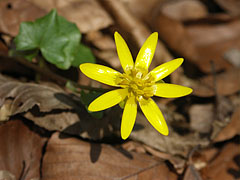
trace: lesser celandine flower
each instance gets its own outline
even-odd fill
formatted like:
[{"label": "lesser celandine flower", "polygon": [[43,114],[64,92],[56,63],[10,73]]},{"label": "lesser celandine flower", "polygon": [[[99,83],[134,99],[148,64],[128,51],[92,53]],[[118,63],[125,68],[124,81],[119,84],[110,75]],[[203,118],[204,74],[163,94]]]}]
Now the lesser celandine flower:
[{"label": "lesser celandine flower", "polygon": [[158,35],[157,32],[153,33],[145,42],[140,50],[134,63],[131,53],[126,43],[119,33],[115,32],[114,36],[118,55],[124,72],[122,73],[106,66],[87,63],[80,65],[81,71],[87,76],[102,83],[120,88],[118,89],[110,91],[102,95],[93,101],[88,107],[89,111],[100,111],[111,107],[123,101],[126,101],[124,108],[121,125],[121,137],[124,139],[128,138],[133,128],[137,113],[137,103],[138,103],[144,114],[153,127],[163,135],[168,135],[169,131],[163,116],[156,103],[152,100],[152,96],[156,96],[168,98],[174,98],[187,95],[191,93],[193,89],[178,85],[165,83],[160,80],[167,76],[179,67],[183,63],[183,59],[179,58],[168,62],[161,65],[148,72],[148,69],[151,63],[156,47],[158,39]]}]

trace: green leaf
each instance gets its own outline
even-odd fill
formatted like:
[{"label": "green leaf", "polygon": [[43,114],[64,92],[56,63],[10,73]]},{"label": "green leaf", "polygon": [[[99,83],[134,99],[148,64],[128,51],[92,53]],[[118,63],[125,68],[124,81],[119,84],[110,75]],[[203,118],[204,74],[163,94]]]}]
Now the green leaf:
[{"label": "green leaf", "polygon": [[72,61],[72,66],[77,67],[79,67],[80,64],[85,63],[95,63],[96,61],[95,62],[95,57],[92,52],[91,49],[86,46],[82,45],[84,44],[79,44],[78,48],[77,49],[76,55],[75,55],[73,63]]},{"label": "green leaf", "polygon": [[[88,92],[90,93],[86,93],[83,91],[81,91],[81,100],[82,102],[85,106],[88,111],[88,109],[88,107],[91,102],[95,99],[101,95],[102,95],[102,93],[93,91]],[[99,119],[103,117],[103,112],[104,111],[94,112],[87,111],[91,114],[89,115],[93,115],[92,116]]]},{"label": "green leaf", "polygon": [[25,22],[21,23],[19,33],[15,39],[16,49],[21,51],[41,49],[40,50],[44,58],[49,62],[56,65],[59,68],[64,69],[68,69],[71,65],[73,61],[79,45],[81,37],[81,35],[76,25],[68,21],[64,17],[58,16],[55,9],[49,13],[45,16],[39,19],[34,22]]}]

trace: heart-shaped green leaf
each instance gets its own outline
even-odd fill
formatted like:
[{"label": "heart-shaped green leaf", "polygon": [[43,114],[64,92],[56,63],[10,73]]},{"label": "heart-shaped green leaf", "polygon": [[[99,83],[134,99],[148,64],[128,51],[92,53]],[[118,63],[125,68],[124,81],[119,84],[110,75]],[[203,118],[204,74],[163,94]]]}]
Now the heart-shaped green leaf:
[{"label": "heart-shaped green leaf", "polygon": [[80,32],[75,24],[67,21],[66,19],[62,17],[57,14],[56,10],[53,10],[45,16],[36,20],[35,22],[25,22],[21,23],[20,30],[18,35],[15,39],[16,49],[22,51],[40,49],[41,52],[44,58],[49,62],[56,65],[59,68],[64,69],[68,69],[71,65],[74,60],[78,47],[80,42],[81,36]]}]

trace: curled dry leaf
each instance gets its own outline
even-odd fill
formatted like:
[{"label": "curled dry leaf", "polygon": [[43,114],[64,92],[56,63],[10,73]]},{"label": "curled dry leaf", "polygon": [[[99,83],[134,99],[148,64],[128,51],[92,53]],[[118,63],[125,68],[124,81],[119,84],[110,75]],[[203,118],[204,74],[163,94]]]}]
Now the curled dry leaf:
[{"label": "curled dry leaf", "polygon": [[0,97],[2,101],[4,101],[8,99],[12,99],[12,103],[9,107],[9,111],[11,115],[14,115],[20,113],[25,112],[32,108],[36,105],[38,106],[41,112],[47,112],[51,111],[54,106],[54,109],[71,109],[71,103],[70,105],[60,102],[62,101],[56,98],[56,94],[58,93],[59,94],[64,92],[59,88],[58,89],[50,86],[42,85],[30,83],[22,83],[17,81],[11,80],[1,75],[0,76]]},{"label": "curled dry leaf", "polygon": [[179,55],[184,57],[199,68],[202,72],[210,73],[212,70],[211,62],[214,62],[216,71],[226,70],[231,68],[233,65],[224,59],[225,53],[232,49],[239,49],[240,40],[239,35],[240,23],[237,19],[233,19],[228,17],[219,15],[212,18],[211,16],[184,24],[167,16],[160,12],[154,16],[151,26],[153,27],[153,29],[159,32],[159,37],[173,50]]},{"label": "curled dry leaf", "polygon": [[[192,82],[193,94],[202,97],[210,97],[216,95],[215,90],[215,88],[216,88],[217,94],[218,95],[226,96],[229,95],[233,94],[239,91],[240,89],[240,69],[238,68],[232,68],[230,70],[216,75],[216,82],[214,82],[214,77],[215,76],[211,75],[201,78],[199,82]],[[215,87],[214,86],[216,83],[216,87]]]},{"label": "curled dry leaf", "polygon": [[155,8],[157,7],[165,1],[163,0],[147,0],[149,1],[143,0],[119,0],[123,2],[125,6],[129,9],[132,14],[140,19],[144,20],[147,23],[149,23],[150,18],[154,12]]},{"label": "curled dry leaf", "polygon": [[0,31],[11,35],[12,36],[16,36],[19,30],[19,26],[21,22],[26,21],[32,21],[46,14],[46,11],[34,5],[30,2],[25,0],[3,0],[5,1],[0,1]]},{"label": "curled dry leaf", "polygon": [[202,133],[210,133],[212,128],[212,126],[211,125],[214,120],[214,108],[213,104],[208,104],[204,105],[198,104],[194,104],[196,105],[192,105],[189,110],[190,121],[190,125],[191,129],[192,129],[197,132]]},{"label": "curled dry leaf", "polygon": [[[130,136],[133,139],[144,143],[154,148],[163,152],[166,152],[173,155],[180,155],[186,157],[193,147],[200,145],[202,147],[206,147],[210,142],[211,141],[205,138],[201,138],[195,135],[194,136],[194,132],[191,132],[184,134],[179,133],[177,127],[173,127],[169,126],[169,134],[170,135],[166,136],[161,135],[158,131],[154,130],[150,123],[149,123],[141,113],[138,113],[136,123],[134,128]],[[165,110],[162,107],[160,108],[168,124],[170,124],[169,121],[174,121],[174,117],[176,113],[163,111]],[[173,124],[173,122],[170,123]]]},{"label": "curled dry leaf", "polygon": [[94,0],[78,0],[64,1],[58,0],[54,1],[44,0],[5,0],[0,2],[0,31],[4,32],[13,36],[16,36],[19,30],[20,23],[24,21],[32,21],[38,18],[43,16],[52,9],[55,8],[59,11],[59,14],[63,16],[68,20],[72,22],[76,23],[81,32],[84,33],[91,31],[102,29],[107,27],[113,23],[111,18],[99,4]]},{"label": "curled dry leaf", "polygon": [[14,176],[18,179],[27,179],[40,178],[40,163],[42,156],[42,151],[44,144],[45,146],[46,139],[35,133],[31,130],[20,120],[12,120],[0,126],[0,171],[2,176],[4,171],[5,176],[7,180],[11,180],[15,179]]},{"label": "curled dry leaf", "polygon": [[[121,33],[125,39],[133,40],[132,41],[137,49],[133,50],[136,52],[135,55],[139,50],[140,48],[147,38],[151,33],[151,32],[142,21],[134,16],[121,1],[109,0],[97,0],[103,5],[101,6],[105,7],[112,16],[115,21],[116,25],[120,30]],[[155,58],[158,60],[158,64],[160,62],[167,61],[173,59],[172,56],[166,48],[164,44],[158,40],[158,44],[156,48]],[[153,61],[151,65],[154,66],[156,65],[154,61]]]},{"label": "curled dry leaf", "polygon": [[116,179],[123,180],[123,179],[128,180],[132,179],[145,180],[161,179],[172,180],[176,180],[177,176],[169,170],[167,166],[162,161],[158,161],[149,156],[143,154],[131,153],[121,149],[114,148],[108,145],[91,143],[86,142],[73,138],[65,137],[58,133],[54,133],[50,139],[47,146],[45,155],[44,155],[42,167],[42,179],[45,180],[51,179],[52,180],[59,179],[64,180],[73,179],[77,180],[84,179],[95,180],[93,179],[104,180],[112,180]]},{"label": "curled dry leaf", "polygon": [[45,0],[28,0],[37,6],[48,11],[49,11],[53,8],[55,8],[58,10],[59,14],[63,16],[68,20],[77,24],[78,27],[82,33],[86,33],[92,31],[94,31],[105,28],[112,24],[113,24],[113,22],[110,16],[105,11],[98,3],[96,0],[73,0],[67,1],[57,0],[53,1]]},{"label": "curled dry leaf", "polygon": [[239,148],[240,150],[240,145],[238,144],[230,143],[224,146],[224,147],[215,159],[208,164],[201,172],[203,179],[207,179],[230,180],[234,180],[239,178],[240,166],[240,153]]},{"label": "curled dry leaf", "polygon": [[169,17],[180,21],[184,21],[197,19],[205,17],[208,15],[207,8],[198,0],[182,0],[180,1],[167,1],[160,6],[160,11],[165,15]]},{"label": "curled dry leaf", "polygon": [[[0,112],[5,112],[0,114],[0,119],[8,118],[7,115],[11,116],[22,112],[24,116],[32,121],[39,126],[51,131],[55,130],[62,131],[66,133],[92,139],[100,139],[113,133],[112,124],[115,124],[116,122],[120,122],[120,119],[111,117],[116,117],[116,113],[100,119],[93,118],[86,110],[84,106],[80,102],[79,97],[72,95],[66,94],[62,89],[54,87],[54,86],[38,84],[28,83],[23,83],[11,80],[1,75],[0,76],[0,102],[2,101]],[[118,117],[120,118],[120,114]]]},{"label": "curled dry leaf", "polygon": [[219,133],[214,139],[214,142],[218,142],[227,140],[233,137],[238,134],[240,134],[240,107],[237,107],[234,112],[231,118],[231,120],[229,124],[223,129]]},{"label": "curled dry leaf", "polygon": [[221,7],[229,12],[234,15],[240,15],[239,8],[240,10],[240,2],[237,0],[226,0],[228,1],[224,0],[215,0]]}]

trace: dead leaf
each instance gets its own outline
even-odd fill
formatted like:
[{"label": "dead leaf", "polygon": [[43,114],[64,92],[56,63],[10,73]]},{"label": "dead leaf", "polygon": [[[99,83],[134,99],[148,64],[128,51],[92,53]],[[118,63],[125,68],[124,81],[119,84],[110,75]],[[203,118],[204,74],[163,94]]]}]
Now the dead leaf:
[{"label": "dead leaf", "polygon": [[226,179],[230,180],[234,180],[239,178],[240,176],[240,145],[238,144],[230,143],[226,145],[225,145],[221,152],[218,155],[214,160],[215,161],[210,162],[201,172],[203,179],[211,179],[226,180]]},{"label": "dead leaf", "polygon": [[177,176],[169,170],[167,166],[162,161],[158,161],[147,155],[134,153],[130,153],[121,149],[117,149],[112,147],[108,145],[91,143],[85,142],[75,138],[64,137],[58,133],[54,133],[50,139],[47,146],[45,156],[44,154],[42,169],[42,179],[44,180],[53,179],[51,180],[58,179],[64,180],[71,179],[88,179],[109,180],[120,179],[118,180],[128,179],[151,180],[156,179],[176,180]]},{"label": "dead leaf", "polygon": [[[230,70],[216,75],[216,90],[218,95],[226,96],[229,95],[233,94],[239,91],[240,89],[240,69],[238,68],[233,68]],[[215,84],[213,75],[209,75],[200,79],[199,84],[197,81],[192,83],[193,93],[193,94],[202,97],[210,97],[215,95],[214,88],[214,84]]]},{"label": "dead leaf", "polygon": [[16,177],[8,171],[2,170],[0,170],[0,180],[16,180]]},{"label": "dead leaf", "polygon": [[40,178],[40,163],[42,155],[42,149],[46,141],[46,138],[42,137],[31,130],[20,120],[12,120],[0,126],[0,168],[2,176],[4,173],[7,180],[11,180],[15,179],[14,176],[18,179],[25,179]]},{"label": "dead leaf", "polygon": [[159,33],[159,39],[166,43],[168,47],[178,54],[186,58],[187,59],[193,59],[193,61],[197,58],[198,54],[196,47],[194,45],[183,24],[178,21],[167,16],[160,12],[158,12],[158,13],[154,15],[152,20],[151,23],[152,28]]},{"label": "dead leaf", "polygon": [[30,2],[25,0],[3,0],[5,1],[0,1],[0,31],[11,35],[11,36],[15,36],[18,34],[20,23],[24,21],[32,21],[46,14],[46,11],[34,5]]},{"label": "dead leaf", "polygon": [[212,129],[212,127],[211,125],[214,120],[214,108],[213,104],[203,104],[205,105],[198,104],[194,104],[196,105],[192,105],[189,110],[190,121],[190,125],[191,129],[192,129],[197,132],[202,133],[210,133]]},{"label": "dead leaf", "polygon": [[106,34],[104,34],[99,31],[91,31],[93,32],[89,32],[86,36],[86,40],[91,42],[95,47],[101,50],[112,50],[116,51],[116,48],[115,43],[112,36],[110,36]]},{"label": "dead leaf", "polygon": [[215,0],[221,7],[229,12],[234,15],[239,15],[240,13],[239,11],[240,7],[240,2],[237,0],[226,0],[228,1],[224,0]]},{"label": "dead leaf", "polygon": [[194,167],[193,165],[189,165],[184,175],[184,176],[183,180],[202,180],[202,179],[199,173]]},{"label": "dead leaf", "polygon": [[9,110],[12,116],[13,115],[20,113],[25,112],[32,108],[36,105],[38,106],[41,112],[47,112],[51,111],[54,106],[54,109],[71,109],[71,103],[70,105],[60,102],[62,101],[56,98],[56,94],[64,93],[64,91],[59,88],[54,88],[50,86],[36,84],[30,83],[22,83],[17,81],[11,80],[1,75],[0,76],[0,98],[4,101],[9,98],[14,99],[11,104],[11,106]]},{"label": "dead leaf", "polygon": [[183,24],[179,21],[173,19],[166,16],[161,12],[160,12],[153,17],[152,25],[153,29],[159,32],[159,36],[167,45],[170,48],[174,51],[180,56],[183,56],[193,64],[197,66],[201,71],[208,73],[212,72],[211,62],[214,62],[216,71],[226,70],[231,68],[232,64],[225,60],[224,56],[226,52],[232,49],[239,49],[240,40],[239,35],[240,24],[238,20],[220,15],[212,17],[212,16],[194,21]]},{"label": "dead leaf", "polygon": [[76,24],[80,30],[81,33],[85,33],[102,29],[107,27],[114,23],[113,22],[110,16],[105,11],[98,3],[96,0],[73,0],[67,1],[57,0],[53,1],[45,0],[27,0],[39,7],[46,10],[46,11],[50,11],[52,8],[56,8],[58,10],[59,14],[63,16],[68,20],[72,22],[77,23]]},{"label": "dead leaf", "polygon": [[[173,112],[167,111],[162,107],[160,107],[161,111],[162,111],[167,123],[169,128],[169,134],[168,136],[164,136],[154,129],[144,116],[140,113],[138,113],[136,122],[133,130],[130,136],[133,140],[137,140],[158,150],[164,152],[174,155],[180,155],[186,157],[191,149],[196,146],[200,145],[201,147],[205,147],[209,145],[210,141],[210,140],[196,136],[193,131],[192,133],[188,132],[181,134],[181,130],[179,130],[177,126],[176,128],[177,120],[173,118],[175,118],[177,113]],[[170,125],[175,125],[175,127],[174,127]],[[183,124],[182,121],[181,124]]]},{"label": "dead leaf", "polygon": [[161,8],[160,6],[160,11],[165,15],[171,18],[175,19],[179,21],[184,21],[197,19],[205,17],[208,15],[207,8],[200,2],[202,1],[194,0],[182,0],[180,1],[166,1],[164,4],[163,2]]},{"label": "dead leaf", "polygon": [[[8,115],[12,116],[19,113],[23,113],[23,116],[32,121],[36,124],[50,131],[63,131],[66,133],[83,137],[83,138],[98,139],[111,135],[115,129],[112,128],[116,124],[120,124],[120,112],[112,108],[108,116],[98,119],[91,116],[80,102],[80,98],[74,95],[70,95],[65,93],[62,89],[55,87],[49,83],[48,85],[28,83],[23,83],[9,79],[1,75],[0,76],[0,101],[3,102],[0,109],[5,114],[0,114],[1,120]],[[120,127],[117,127],[118,132]]]},{"label": "dead leaf", "polygon": [[6,44],[4,44],[1,40],[0,43],[0,55],[7,55],[8,53],[8,46],[7,48]]},{"label": "dead leaf", "polygon": [[[136,55],[140,48],[151,33],[151,32],[140,19],[139,19],[133,15],[131,13],[127,8],[121,1],[109,0],[102,0],[98,2],[112,15],[112,16],[115,21],[115,23],[121,34],[127,42],[132,42],[133,46],[135,49],[131,48],[131,51],[133,51],[133,54]],[[155,55],[155,59],[157,59],[158,63],[165,61],[167,61],[173,59],[172,56],[166,48],[164,44],[163,43],[159,41],[157,46]],[[156,66],[155,62],[153,60],[152,67]]]},{"label": "dead leaf", "polygon": [[216,142],[224,141],[229,139],[233,137],[238,134],[240,134],[240,107],[237,107],[234,112],[231,118],[231,120],[229,124],[223,129],[220,132],[214,139],[213,141]]},{"label": "dead leaf", "polygon": [[161,4],[164,3],[164,0],[147,0],[149,1],[143,0],[120,0],[130,11],[133,15],[140,19],[146,21],[144,22],[149,23],[150,19],[150,18],[155,11],[152,11]]}]

